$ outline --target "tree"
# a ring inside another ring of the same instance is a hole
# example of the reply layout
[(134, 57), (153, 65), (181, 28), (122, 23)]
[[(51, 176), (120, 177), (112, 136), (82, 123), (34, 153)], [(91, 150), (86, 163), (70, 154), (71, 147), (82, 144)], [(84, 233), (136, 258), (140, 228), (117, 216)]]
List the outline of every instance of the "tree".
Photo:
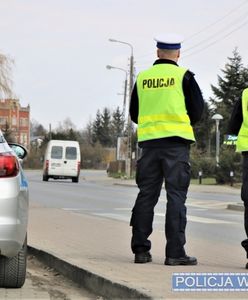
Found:
[(98, 142), (97, 141), (94, 145), (86, 144), (82, 146), (81, 145), (81, 150), (82, 164), (84, 168), (93, 168), (98, 169), (102, 167), (102, 163), (104, 156), (104, 149), (100, 143)]
[(14, 134), (10, 128), (9, 124), (7, 123), (9, 122), (6, 122), (4, 127), (2, 127), (2, 131), (7, 142), (12, 143), (10, 142), (15, 142), (15, 139)]
[(75, 125), (68, 116), (65, 120), (62, 121), (64, 122), (59, 122), (59, 124), (57, 128), (56, 129), (57, 132), (69, 132), (71, 129), (76, 130), (76, 126)]
[(236, 102), (241, 98), (241, 94), (244, 88), (248, 87), (248, 69), (243, 66), (242, 59), (236, 48), (233, 52), (233, 57), (228, 57), (228, 62), (225, 66), (225, 68), (221, 70), (225, 76), (218, 76), (218, 86), (211, 85), (212, 90), (215, 97), (210, 99), (213, 114), (218, 113), (222, 115), (223, 119), (220, 126), (221, 136), (227, 133), (228, 124), (233, 107)]
[(103, 146), (108, 147), (112, 146), (111, 128), (111, 116), (110, 111), (109, 109), (105, 107), (101, 115), (101, 127), (100, 142), (102, 145)]
[(101, 129), (101, 115), (100, 110), (97, 110), (95, 121), (93, 122), (92, 131), (92, 139), (94, 144), (99, 141), (100, 143)]
[(86, 125), (86, 127), (82, 132), (82, 142), (85, 144), (93, 145), (93, 125), (91, 121)]
[(41, 124), (34, 119), (32, 119), (30, 123), (30, 133), (32, 137), (45, 136), (47, 133), (47, 131), (42, 124)]
[[(206, 152), (210, 153), (210, 140), (215, 145), (215, 123), (212, 119), (212, 116), (217, 113), (222, 115), (223, 119), (220, 123), (220, 133), (221, 145), (223, 140), (224, 134), (228, 134), (228, 125), (233, 108), (236, 102), (241, 99), (241, 94), (244, 88), (248, 87), (248, 69), (243, 65), (241, 57), (236, 49), (234, 49), (232, 57), (228, 57), (228, 61), (222, 70), (223, 76), (218, 75), (218, 83), (216, 86), (210, 85), (214, 96), (209, 99), (208, 111), (205, 110), (203, 121), (200, 126), (196, 128), (196, 134), (198, 138), (200, 148), (204, 148), (206, 143), (204, 141), (208, 141), (208, 146), (209, 150)], [(240, 163), (241, 155), (235, 152), (233, 148), (223, 146), (222, 144), (220, 154), (220, 160), (218, 168), (215, 169), (214, 174), (218, 183), (225, 183), (230, 181), (230, 172), (234, 171), (236, 180), (240, 180)], [(198, 161), (195, 169), (202, 167), (200, 161)], [(199, 160), (204, 160), (204, 158)]]
[(113, 146), (116, 146), (117, 144), (117, 138), (123, 135), (124, 123), (124, 118), (122, 112), (121, 112), (119, 107), (117, 107), (117, 109), (113, 112), (112, 117), (111, 127), (112, 137), (112, 142)]
[(2, 97), (2, 93), (3, 94), (10, 98), (11, 98), (12, 94), (12, 86), (11, 73), (13, 61), (9, 57), (2, 54), (0, 54), (0, 93)]
[(108, 147), (112, 146), (111, 124), (111, 114), (109, 109), (105, 107), (102, 112), (102, 114), (98, 109), (95, 120), (93, 123), (92, 128), (92, 140), (95, 145), (98, 141), (103, 147)]
[(64, 121), (59, 123), (59, 125), (51, 134), (52, 139), (72, 140), (79, 140), (79, 133), (76, 129), (76, 127), (74, 123), (72, 122), (70, 118), (66, 118)]
[(227, 147), (226, 145), (222, 145), (220, 153), (220, 159), (219, 168), (216, 168), (216, 174), (215, 172), (216, 182), (220, 184), (229, 183), (230, 183), (231, 179), (230, 174), (231, 171), (234, 172), (234, 178), (233, 178), (236, 182), (240, 182), (241, 180), (241, 164), (242, 158), (241, 154), (235, 151), (235, 147), (231, 146)]
[(195, 135), (197, 148), (201, 150), (201, 152), (207, 152), (208, 154), (208, 156), (210, 156), (210, 152), (211, 134), (212, 123), (211, 116), (211, 112), (208, 103), (205, 103), (204, 108), (203, 115), (201, 121), (197, 123), (194, 127), (194, 131)]

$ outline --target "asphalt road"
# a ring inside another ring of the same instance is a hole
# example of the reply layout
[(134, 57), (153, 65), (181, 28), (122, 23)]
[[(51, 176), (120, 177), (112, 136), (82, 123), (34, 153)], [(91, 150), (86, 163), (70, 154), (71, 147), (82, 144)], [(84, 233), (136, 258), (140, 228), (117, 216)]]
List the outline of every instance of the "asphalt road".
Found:
[[(82, 214), (88, 214), (104, 218), (109, 218), (114, 219), (128, 223), (130, 219), (131, 211), (138, 191), (137, 187), (116, 185), (106, 175), (106, 171), (98, 171), (82, 170), (79, 183), (73, 183), (69, 180), (55, 180), (51, 179), (47, 182), (43, 182), (41, 171), (25, 171), (29, 181), (30, 195), (30, 201), (38, 202), (44, 206), (60, 208)], [(239, 193), (213, 193), (210, 186), (208, 192), (189, 192), (187, 202), (188, 212), (187, 216), (188, 220), (187, 229), (187, 234), (199, 237), (203, 236), (207, 239), (224, 243), (229, 244), (239, 245), (241, 240), (245, 237), (243, 226), (243, 213), (241, 212), (226, 209), (227, 204), (236, 203), (240, 201)], [(158, 230), (164, 230), (164, 218), (166, 206), (166, 194), (164, 190), (161, 193), (160, 200), (155, 209), (154, 228)]]

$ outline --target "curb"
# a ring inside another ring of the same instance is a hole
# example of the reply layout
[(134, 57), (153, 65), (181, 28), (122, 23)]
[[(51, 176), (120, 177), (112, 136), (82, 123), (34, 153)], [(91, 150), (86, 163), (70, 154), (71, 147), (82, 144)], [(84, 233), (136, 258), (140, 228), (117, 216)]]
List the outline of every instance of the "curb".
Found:
[(43, 263), (57, 271), (74, 282), (94, 293), (100, 294), (103, 297), (110, 299), (152, 299), (151, 297), (137, 290), (115, 282), (93, 273), (87, 270), (80, 268), (65, 261), (51, 254), (28, 245), (28, 254), (35, 256), (39, 260)]

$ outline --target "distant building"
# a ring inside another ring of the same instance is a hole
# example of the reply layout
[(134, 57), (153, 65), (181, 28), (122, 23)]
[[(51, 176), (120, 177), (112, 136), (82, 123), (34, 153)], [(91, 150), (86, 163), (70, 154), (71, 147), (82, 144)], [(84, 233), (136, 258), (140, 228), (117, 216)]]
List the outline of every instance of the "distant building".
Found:
[(25, 107), (21, 107), (19, 100), (15, 99), (0, 99), (0, 127), (3, 132), (11, 136), (14, 141), (23, 145), (28, 148), (30, 143), (30, 106)]

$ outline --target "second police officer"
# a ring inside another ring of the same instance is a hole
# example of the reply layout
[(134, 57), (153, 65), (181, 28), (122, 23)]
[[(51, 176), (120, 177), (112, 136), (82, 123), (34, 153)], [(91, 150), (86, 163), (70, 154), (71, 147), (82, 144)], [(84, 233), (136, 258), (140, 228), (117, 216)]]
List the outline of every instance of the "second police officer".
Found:
[(194, 143), (195, 139), (192, 126), (201, 119), (204, 107), (204, 102), (201, 92), (192, 72), (177, 65), (180, 54), (182, 38), (174, 34), (167, 34), (156, 37), (158, 58), (150, 68), (139, 73), (132, 93), (130, 105), (130, 114), (132, 121), (137, 124), (138, 140), (139, 145), (142, 149), (142, 154), (137, 163), (136, 180), (139, 190), (133, 210), (130, 223), (132, 230), (131, 248), (135, 256), (134, 263), (146, 263), (153, 260), (150, 252), (151, 244), (149, 237), (153, 230), (152, 226), (154, 214), (154, 208), (158, 201), (164, 180), (167, 194), (167, 202), (165, 232), (167, 241), (165, 249), (165, 265), (197, 265), (197, 259), (186, 255), (185, 248), (186, 208), (185, 203), (190, 180), (190, 169), (189, 158), (190, 144)]
[[(244, 224), (246, 235), (246, 239), (241, 242), (241, 244), (244, 248), (246, 252), (248, 259), (248, 88), (243, 90), (241, 97), (234, 107), (229, 124), (228, 134), (233, 134), (238, 136), (237, 140), (236, 149), (238, 152), (242, 152), (243, 161), (242, 176), (241, 198), (244, 204)], [(248, 262), (246, 267), (248, 270)]]

